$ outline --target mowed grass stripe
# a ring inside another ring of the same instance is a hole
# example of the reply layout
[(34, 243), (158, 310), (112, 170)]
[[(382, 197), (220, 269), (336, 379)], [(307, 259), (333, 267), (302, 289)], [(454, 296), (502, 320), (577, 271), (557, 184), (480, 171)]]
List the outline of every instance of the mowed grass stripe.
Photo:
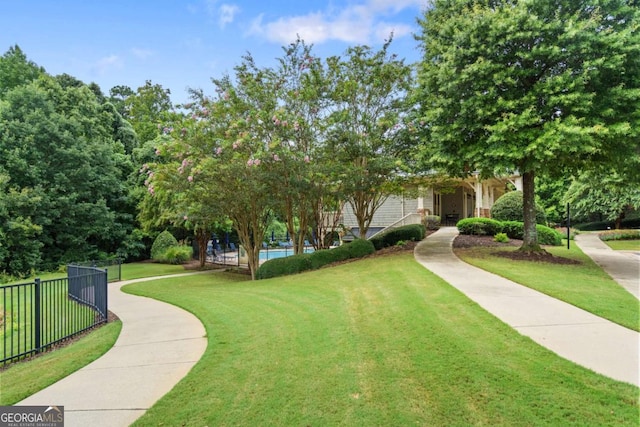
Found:
[(463, 261), (576, 306), (611, 321), (636, 331), (640, 331), (640, 309), (638, 299), (616, 282), (573, 243), (569, 251), (564, 247), (546, 247), (545, 249), (556, 256), (574, 259), (581, 264), (569, 265), (554, 264), (543, 262), (530, 262), (516, 261), (494, 255), (497, 251), (512, 251), (518, 248), (494, 248), (478, 247), (467, 249), (456, 249), (456, 253)]
[(637, 425), (638, 388), (599, 376), (560, 358), (506, 326), (416, 263), (411, 254), (366, 260), (294, 276), (256, 282), (240, 281), (235, 275), (221, 274), (168, 279), (131, 285), (124, 290), (171, 302), (190, 310), (204, 322), (210, 340), (204, 357), (183, 380), (140, 419), (136, 425), (410, 425), (525, 425), (529, 424)]

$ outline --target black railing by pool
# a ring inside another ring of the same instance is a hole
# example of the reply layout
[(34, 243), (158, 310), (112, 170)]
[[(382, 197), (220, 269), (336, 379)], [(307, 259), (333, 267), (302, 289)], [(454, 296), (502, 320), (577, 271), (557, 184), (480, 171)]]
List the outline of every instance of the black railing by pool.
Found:
[(43, 351), (67, 339), (107, 321), (108, 306), (107, 291), (107, 271), (92, 267), (68, 266), (68, 273), (66, 278), (47, 280), (35, 279), (33, 282), (0, 286), (0, 361), (3, 365)]

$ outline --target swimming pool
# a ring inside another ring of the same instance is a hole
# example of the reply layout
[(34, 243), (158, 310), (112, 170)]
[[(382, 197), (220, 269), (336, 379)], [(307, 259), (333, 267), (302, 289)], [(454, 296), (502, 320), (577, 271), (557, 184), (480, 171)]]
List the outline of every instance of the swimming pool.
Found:
[[(293, 248), (288, 248), (284, 249), (278, 248), (274, 249), (268, 248), (270, 249), (261, 249), (259, 255), (259, 260), (264, 261), (272, 259), (286, 257), (294, 255), (294, 251)], [(315, 250), (311, 247), (306, 247), (303, 253), (311, 253)]]

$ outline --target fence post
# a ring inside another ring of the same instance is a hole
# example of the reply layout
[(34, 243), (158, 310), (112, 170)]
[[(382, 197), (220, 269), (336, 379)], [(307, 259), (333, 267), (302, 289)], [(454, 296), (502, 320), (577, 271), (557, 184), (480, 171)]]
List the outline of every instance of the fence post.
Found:
[(40, 278), (36, 278), (34, 282), (35, 284), (35, 346), (36, 352), (40, 353), (41, 347), (41, 283)]

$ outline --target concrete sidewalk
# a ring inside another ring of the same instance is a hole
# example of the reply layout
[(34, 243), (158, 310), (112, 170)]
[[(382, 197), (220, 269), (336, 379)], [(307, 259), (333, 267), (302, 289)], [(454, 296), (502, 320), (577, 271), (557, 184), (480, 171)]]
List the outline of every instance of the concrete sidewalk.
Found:
[(446, 227), (431, 235), (417, 246), (414, 253), (417, 261), (455, 287), (499, 319), (558, 355), (611, 378), (640, 386), (639, 368), (640, 334), (541, 293), (465, 263), (453, 254), (452, 243), (458, 232), (455, 227)]
[(576, 234), (575, 242), (582, 251), (587, 255), (603, 269), (617, 282), (637, 298), (640, 299), (640, 253), (629, 251), (617, 251), (613, 250), (600, 239), (597, 233)]
[(200, 273), (187, 273), (170, 276), (155, 277), (112, 283), (109, 290), (109, 307), (122, 321), (122, 330), (113, 348), (100, 358), (76, 372), (22, 401), (16, 405), (64, 405), (66, 427), (102, 426), (109, 427), (130, 425), (186, 375), (203, 354), (207, 344), (204, 327), (195, 316), (175, 306), (151, 299), (122, 293), (119, 288), (127, 284), (170, 277), (177, 277)]

